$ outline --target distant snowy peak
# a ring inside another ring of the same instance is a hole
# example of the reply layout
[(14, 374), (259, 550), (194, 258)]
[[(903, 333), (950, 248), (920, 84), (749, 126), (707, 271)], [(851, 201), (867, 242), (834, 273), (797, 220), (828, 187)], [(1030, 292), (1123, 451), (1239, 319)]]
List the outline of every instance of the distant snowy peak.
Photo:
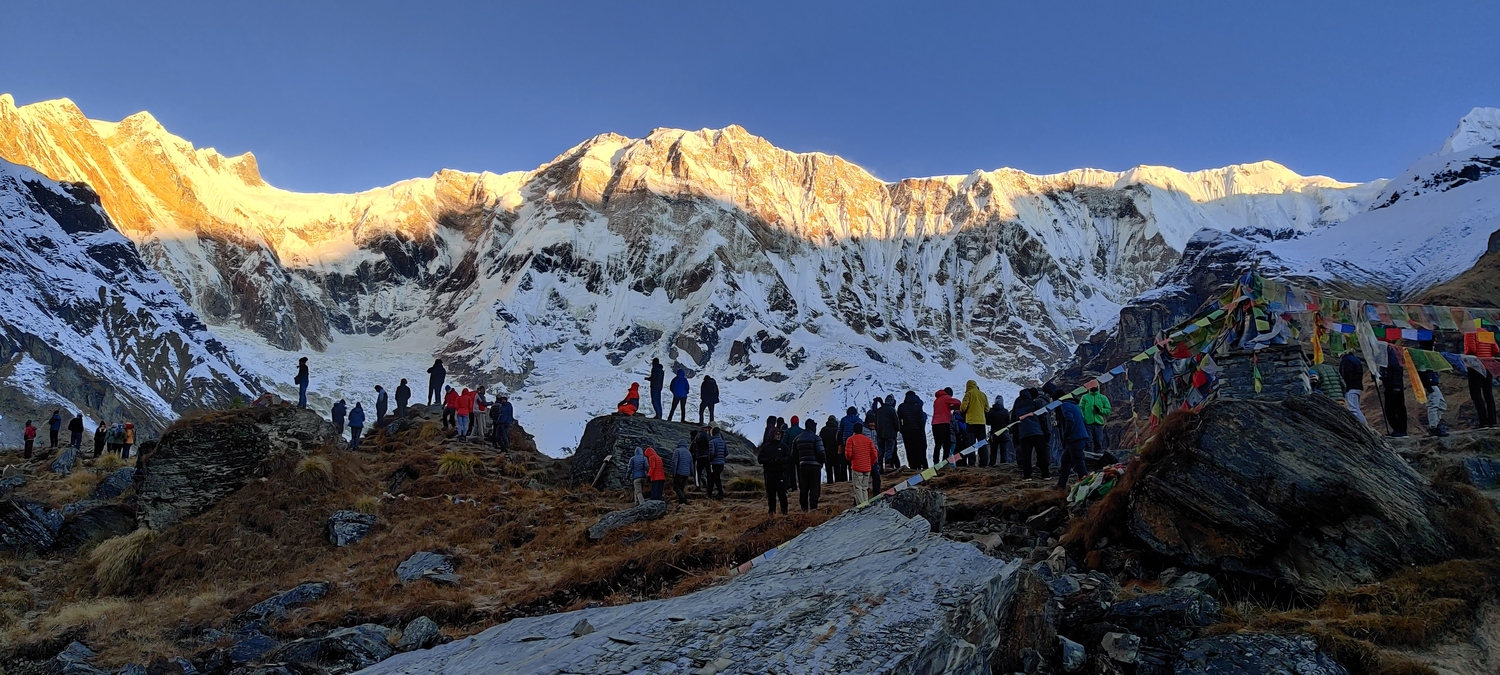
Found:
[(1464, 151), (1477, 146), (1500, 144), (1500, 108), (1486, 107), (1475, 107), (1459, 122), (1458, 126), (1442, 147), (1438, 154), (1447, 154)]

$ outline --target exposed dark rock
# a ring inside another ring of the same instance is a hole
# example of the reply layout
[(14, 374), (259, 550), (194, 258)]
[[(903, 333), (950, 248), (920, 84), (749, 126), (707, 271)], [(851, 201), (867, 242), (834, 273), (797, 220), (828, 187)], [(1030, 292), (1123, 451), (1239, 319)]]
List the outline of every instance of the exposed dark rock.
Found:
[(132, 486), (136, 472), (136, 468), (132, 466), (125, 466), (113, 472), (93, 490), (91, 495), (93, 499), (102, 500), (109, 500), (118, 497)]
[(257, 631), (249, 631), (249, 632), (237, 635), (234, 644), (228, 648), (226, 655), (231, 664), (237, 666), (261, 662), (267, 654), (274, 650), (280, 645), (278, 641)]
[(911, 488), (897, 493), (889, 499), (891, 507), (910, 518), (922, 517), (929, 523), (934, 533), (941, 533), (946, 523), (946, 498), (941, 491), (918, 488)]
[(454, 569), (452, 560), (447, 556), (432, 552), (421, 551), (413, 554), (397, 566), (396, 573), (399, 579), (404, 582), (411, 582), (423, 578), (428, 578), (441, 583), (456, 583), (457, 579), (453, 574)]
[(71, 447), (66, 447), (59, 453), (58, 457), (50, 463), (49, 468), (52, 472), (61, 475), (67, 475), (71, 473), (76, 466), (78, 461), (78, 454), (77, 450)]
[[(635, 447), (652, 447), (665, 457), (675, 449), (679, 440), (688, 440), (699, 425), (659, 420), (643, 416), (609, 415), (595, 418), (587, 424), (577, 449), (569, 460), (573, 483), (611, 490), (630, 487), (628, 464)], [(728, 462), (741, 468), (755, 465), (755, 452), (753, 444), (743, 437), (725, 430), (720, 431), (728, 446)], [(601, 471), (607, 460), (608, 466)]]
[(409, 622), (403, 631), (400, 639), (394, 650), (398, 652), (406, 652), (421, 649), (427, 649), (447, 641), (446, 637), (441, 633), (438, 625), (428, 617), (422, 616)]
[(73, 641), (48, 664), (48, 670), (51, 675), (104, 675), (104, 671), (91, 664), (97, 655), (94, 651), (81, 643)]
[(264, 663), (278, 663), (296, 666), (298, 670), (326, 675), (340, 675), (369, 667), (388, 658), (393, 654), (392, 643), (395, 638), (395, 631), (376, 624), (363, 624), (355, 627), (336, 629), (319, 638), (303, 639), (283, 644), (265, 656)]
[(614, 511), (606, 514), (597, 522), (586, 530), (586, 536), (589, 541), (598, 541), (602, 539), (612, 530), (639, 522), (659, 519), (666, 515), (668, 508), (665, 501), (655, 500), (647, 500), (642, 504), (626, 509)]
[[(1493, 489), (1500, 485), (1500, 459), (1480, 456), (1464, 458), (1463, 464), (1471, 483), (1478, 488), (1485, 490)], [(4, 490), (0, 488), (0, 495), (4, 495)]]
[(148, 675), (199, 675), (199, 670), (187, 659), (180, 657), (173, 657), (168, 659), (159, 659), (152, 662), (147, 668)]
[(56, 546), (66, 550), (72, 550), (94, 541), (98, 541), (130, 533), (136, 529), (137, 525), (134, 512), (124, 506), (113, 504), (102, 504), (65, 517), (56, 537)]
[(0, 551), (13, 553), (46, 551), (55, 544), (57, 533), (63, 522), (62, 514), (36, 502), (21, 500), (0, 500)]
[(296, 457), (343, 446), (333, 426), (314, 411), (283, 407), (249, 408), (231, 413), (220, 413), (170, 428), (152, 451), (143, 452), (138, 464), (136, 480), (140, 520), (151, 529), (158, 530), (206, 510), (256, 477), (267, 472), (267, 460), (276, 457)]
[[(989, 673), (989, 659), (1001, 649), (1003, 630), (995, 620), (1009, 609), (1018, 565), (989, 558), (972, 547), (932, 535), (928, 522), (904, 517), (882, 502), (870, 507), (847, 512), (798, 536), (763, 564), (730, 581), (685, 596), (512, 620), (480, 634), (429, 650), (401, 654), (374, 666), (366, 675), (484, 672), (551, 673), (665, 672), (951, 673), (961, 675)], [(596, 630), (579, 636), (574, 628), (584, 619)]]
[(232, 623), (236, 625), (255, 625), (259, 622), (270, 621), (284, 616), (289, 609), (311, 603), (321, 599), (327, 595), (331, 586), (325, 582), (308, 582), (277, 594), (254, 605), (233, 619)]
[(366, 514), (350, 510), (340, 510), (331, 515), (327, 523), (326, 534), (329, 542), (340, 547), (351, 545), (363, 539), (377, 521), (376, 515)]
[(1032, 516), (1025, 521), (1025, 525), (1034, 530), (1044, 532), (1050, 532), (1068, 520), (1068, 514), (1065, 508), (1053, 506)]
[(1178, 576), (1169, 583), (1163, 584), (1170, 588), (1193, 588), (1212, 596), (1217, 596), (1221, 593), (1220, 584), (1211, 576), (1200, 572), (1190, 571)]
[(1325, 396), (1291, 397), (1281, 402), (1217, 401), (1209, 404), (1179, 431), (1163, 437), (1166, 448), (1144, 466), (1129, 496), (1129, 529), (1152, 549), (1188, 567), (1275, 582), (1314, 596), (1330, 588), (1371, 582), (1390, 571), (1451, 558), (1452, 548), (1431, 512), (1440, 502), (1425, 480), (1375, 435)]
[(1133, 598), (1113, 604), (1108, 614), (1109, 621), (1122, 626), (1136, 634), (1148, 637), (1157, 637), (1185, 630), (1189, 631), (1211, 625), (1219, 620), (1222, 608), (1215, 599), (1196, 589), (1171, 589), (1166, 591)]
[(1087, 655), (1085, 648), (1081, 645), (1060, 635), (1058, 638), (1061, 655), (1060, 659), (1063, 671), (1071, 673), (1081, 670), (1086, 663)]
[[(1046, 574), (1035, 567), (1020, 569), (1016, 575), (1016, 588), (1013, 599), (1000, 619), (1002, 641), (994, 656), (992, 672), (1035, 672), (1037, 667), (1047, 660), (1042, 656), (1056, 653), (1060, 614), (1057, 603)], [(1026, 663), (1028, 654), (1035, 660), (1035, 664)]]
[(1305, 635), (1280, 635), (1260, 633), (1242, 633), (1205, 638), (1189, 642), (1175, 660), (1174, 669), (1176, 675), (1264, 675), (1283, 674), (1306, 675), (1347, 675), (1348, 671), (1332, 657), (1320, 649), (1312, 637)]
[(1109, 632), (1103, 635), (1100, 642), (1100, 647), (1104, 654), (1114, 661), (1124, 664), (1134, 664), (1138, 658), (1141, 640), (1138, 636), (1128, 633)]
[(11, 492), (24, 486), (27, 481), (24, 475), (17, 474), (0, 478), (0, 498), (4, 498)]

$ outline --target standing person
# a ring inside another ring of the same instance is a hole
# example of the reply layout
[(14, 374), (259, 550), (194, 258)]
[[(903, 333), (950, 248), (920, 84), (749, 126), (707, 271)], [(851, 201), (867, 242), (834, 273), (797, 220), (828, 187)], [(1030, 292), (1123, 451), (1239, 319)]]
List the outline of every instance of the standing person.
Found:
[(933, 465), (935, 466), (951, 453), (953, 444), (951, 429), (951, 421), (953, 413), (961, 406), (960, 402), (955, 400), (946, 389), (936, 391), (933, 405), (932, 420), (932, 431), (934, 440), (933, 457)]
[(661, 410), (662, 404), (662, 392), (664, 381), (664, 369), (659, 358), (653, 358), (649, 375), (648, 380), (655, 419), (662, 419), (662, 414)]
[(1105, 425), (1108, 417), (1113, 411), (1109, 400), (1099, 389), (1098, 384), (1092, 384), (1081, 398), (1080, 407), (1094, 453), (1102, 453), (1106, 451), (1107, 441), (1105, 430)]
[(900, 460), (896, 454), (897, 439), (900, 432), (901, 422), (896, 407), (894, 396), (889, 394), (875, 414), (875, 434), (877, 447), (880, 453), (883, 465), (891, 470), (900, 469)]
[(695, 483), (706, 491), (709, 484), (708, 478), (711, 462), (710, 438), (711, 436), (709, 427), (705, 426), (693, 434), (690, 444), (695, 466)]
[(853, 494), (856, 506), (862, 504), (870, 498), (871, 480), (871, 472), (878, 464), (878, 459), (873, 442), (863, 434), (863, 425), (855, 425), (853, 433), (844, 440), (844, 452), (848, 460), (852, 472)]
[(106, 423), (101, 420), (94, 434), (93, 441), (94, 449), (93, 454), (93, 458), (97, 459), (101, 457), (103, 453), (107, 439), (108, 428)]
[(634, 454), (629, 463), (629, 469), (634, 491), (634, 501), (637, 506), (644, 504), (648, 489), (646, 485), (649, 475), (649, 463), (644, 454), (644, 449), (640, 447), (634, 447)]
[(376, 412), (376, 419), (375, 424), (377, 427), (382, 425), (388, 409), (388, 398), (387, 393), (380, 384), (375, 386), (376, 396), (376, 400), (375, 404)]
[(395, 414), (398, 418), (404, 416), (412, 393), (407, 380), (408, 379), (401, 379), (395, 392), (396, 407)]
[(509, 451), (510, 447), (509, 442), (510, 429), (515, 423), (514, 408), (507, 395), (501, 394), (498, 398), (496, 408), (498, 412), (495, 417), (495, 443), (502, 451)]
[(1445, 437), (1450, 436), (1443, 423), (1442, 418), (1448, 407), (1440, 386), (1440, 381), (1438, 372), (1434, 370), (1424, 370), (1420, 372), (1421, 384), (1425, 389), (1427, 396), (1426, 410), (1428, 419), (1428, 436)]
[(490, 404), (486, 396), (487, 388), (480, 385), (475, 394), (474, 409), (471, 413), (471, 426), (470, 435), (483, 443), (490, 441), (489, 414)]
[(465, 387), (457, 397), (455, 413), (455, 426), (457, 438), (461, 439), (467, 436), (469, 425), (469, 416), (473, 406), (474, 393)]
[(1404, 363), (1401, 354), (1394, 345), (1388, 343), (1386, 346), (1388, 366), (1381, 368), (1381, 376), (1384, 393), (1384, 413), (1388, 424), (1391, 428), (1389, 436), (1395, 438), (1407, 437), (1407, 414), (1404, 391), (1405, 373)]
[(710, 376), (705, 375), (700, 386), (700, 404), (698, 415), (700, 425), (704, 423), (704, 411), (707, 410), (707, 418), (709, 423), (714, 423), (714, 410), (719, 400), (719, 389), (716, 380)]
[(1084, 450), (1090, 443), (1090, 433), (1079, 405), (1070, 400), (1065, 400), (1052, 412), (1058, 417), (1063, 444), (1062, 460), (1059, 466), (1058, 489), (1067, 489), (1070, 473), (1076, 473), (1080, 480), (1088, 474), (1084, 458)]
[(357, 451), (359, 448), (365, 419), (365, 415), (360, 402), (356, 402), (349, 414), (349, 419), (350, 441), (349, 446), (351, 451)]
[(1313, 381), (1313, 392), (1322, 394), (1331, 400), (1342, 403), (1344, 399), (1344, 389), (1339, 369), (1326, 360), (1322, 363), (1313, 365), (1310, 369), (1310, 377)]
[(650, 482), (650, 499), (656, 501), (664, 501), (664, 490), (666, 478), (664, 463), (654, 448), (648, 446), (644, 451), (648, 465), (648, 478)]
[(725, 495), (722, 479), (728, 452), (726, 443), (721, 436), (721, 431), (717, 427), (711, 429), (711, 437), (709, 441), (710, 453), (709, 490), (710, 497), (717, 490), (717, 499), (723, 499)]
[(670, 390), (673, 397), (667, 417), (668, 422), (681, 406), (681, 422), (686, 423), (686, 414), (687, 398), (689, 391), (689, 383), (683, 369), (678, 369), (675, 376), (671, 382)]
[(827, 460), (825, 448), (822, 439), (817, 435), (815, 420), (807, 419), (804, 431), (796, 436), (792, 445), (792, 456), (798, 475), (799, 506), (803, 512), (817, 509), (821, 491), (821, 478), (822, 468)]
[[(975, 445), (986, 439), (985, 426), (987, 413), (990, 406), (987, 395), (981, 390), (975, 380), (968, 380), (960, 407), (972, 441)], [(967, 457), (965, 461), (966, 465), (972, 466), (979, 463), (977, 455), (981, 453), (989, 454), (987, 449), (982, 448)]]
[(630, 386), (624, 399), (617, 404), (617, 414), (623, 415), (628, 417), (637, 414), (639, 407), (639, 383), (633, 382)]
[(839, 419), (830, 414), (824, 424), (820, 434), (826, 457), (823, 467), (827, 483), (836, 483), (836, 469), (839, 462), (838, 454), (842, 452), (842, 446), (839, 429)]
[(427, 405), (432, 405), (436, 403), (442, 403), (445, 390), (446, 370), (441, 359), (435, 359), (434, 364), (427, 371), (429, 375), (429, 385), (427, 397)]
[(673, 488), (679, 506), (689, 504), (686, 493), (686, 485), (689, 478), (694, 474), (694, 459), (686, 440), (679, 440), (676, 448), (671, 457), (672, 479)]
[(787, 514), (788, 509), (787, 488), (785, 475), (789, 463), (785, 444), (781, 441), (783, 433), (777, 424), (775, 418), (770, 418), (761, 445), (758, 449), (757, 458), (763, 469), (763, 477), (768, 503), (769, 515), (775, 515), (777, 501), (779, 500), (783, 516)]
[(341, 398), (333, 406), (331, 412), (331, 420), (338, 430), (339, 435), (344, 434), (345, 418), (347, 410), (345, 400)]
[(847, 441), (851, 436), (864, 433), (864, 422), (855, 407), (851, 406), (846, 411), (845, 417), (838, 422), (839, 435), (839, 455), (844, 458), (837, 470), (836, 478), (841, 481), (846, 481), (852, 479), (848, 472), (850, 467), (847, 458)]
[(1365, 385), (1364, 380), (1366, 369), (1366, 363), (1351, 350), (1343, 356), (1340, 362), (1339, 371), (1343, 392), (1343, 400), (1355, 418), (1363, 424), (1369, 427), (1369, 422), (1362, 411), (1361, 402), (1361, 396)]
[(782, 431), (782, 443), (785, 447), (788, 458), (786, 465), (785, 478), (789, 493), (799, 490), (799, 478), (793, 444), (797, 436), (803, 433), (798, 416), (794, 415), (790, 419), (789, 424)]
[(80, 411), (68, 422), (69, 438), (69, 447), (75, 450), (81, 450), (83, 435), (85, 426), (82, 412)]
[(986, 450), (980, 453), (980, 466), (998, 466), (1007, 459), (1005, 449), (1009, 444), (1009, 435), (1000, 431), (1010, 423), (1010, 413), (1006, 407), (1002, 396), (997, 395), (986, 415), (986, 420), (989, 436)]
[(37, 430), (31, 420), (26, 420), (23, 432), (23, 442), (24, 444), (22, 458), (29, 459), (33, 456), (35, 440), (37, 435)]
[(59, 442), (59, 434), (63, 423), (60, 410), (54, 410), (49, 422), (49, 436), (50, 444), (49, 449), (57, 449)]
[(299, 392), (299, 399), (298, 408), (303, 409), (307, 408), (307, 399), (306, 397), (309, 384), (309, 372), (307, 364), (307, 357), (301, 357), (298, 362), (297, 373), (294, 379), (294, 383), (297, 384)]
[(124, 428), (122, 423), (116, 423), (110, 427), (106, 434), (106, 441), (107, 451), (113, 455), (120, 455), (123, 446)]
[(128, 459), (132, 448), (136, 441), (135, 434), (135, 428), (132, 422), (126, 422), (124, 426), (121, 453), (123, 459)]
[(920, 398), (914, 391), (908, 390), (902, 403), (897, 408), (897, 415), (900, 421), (900, 432), (909, 468), (919, 472), (929, 467), (927, 456), (926, 431), (927, 416)]
[(459, 402), (459, 393), (451, 386), (446, 386), (443, 401), (443, 409), (442, 422), (444, 432), (451, 426), (455, 428), (457, 424), (456, 417), (457, 409)]
[[(1037, 401), (1039, 394), (1035, 389), (1029, 388), (1021, 392), (1012, 410), (1012, 417), (1019, 422), (1013, 429), (1015, 443), (1018, 449), (1017, 462), (1025, 479), (1032, 479), (1034, 458), (1042, 480), (1050, 477), (1049, 465), (1050, 459), (1048, 448), (1050, 437), (1049, 426), (1042, 417), (1032, 414), (1041, 407)], [(1023, 418), (1027, 413), (1032, 416)]]
[(1483, 363), (1483, 359), (1495, 359), (1500, 353), (1500, 347), (1490, 342), (1480, 341), (1478, 331), (1464, 333), (1464, 364), (1470, 395), (1476, 411), (1478, 428), (1494, 428), (1497, 424), (1497, 410), (1494, 396), (1493, 379)]

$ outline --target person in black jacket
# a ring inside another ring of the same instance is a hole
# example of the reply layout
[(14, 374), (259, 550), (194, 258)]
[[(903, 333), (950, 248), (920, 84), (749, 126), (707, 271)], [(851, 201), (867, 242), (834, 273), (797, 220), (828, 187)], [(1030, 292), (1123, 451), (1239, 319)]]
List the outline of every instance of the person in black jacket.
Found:
[(78, 412), (68, 423), (69, 437), (69, 447), (75, 450), (81, 450), (83, 434), (85, 426), (82, 413)]
[(55, 410), (49, 420), (49, 440), (50, 442), (49, 449), (56, 449), (59, 443), (59, 436), (63, 423), (63, 419), (60, 410)]
[(707, 489), (709, 469), (711, 463), (710, 430), (709, 426), (703, 426), (700, 431), (693, 432), (690, 445), (695, 464), (695, 479), (698, 486)]
[(821, 470), (827, 460), (825, 447), (816, 430), (816, 424), (811, 418), (805, 421), (804, 431), (793, 440), (792, 453), (798, 475), (799, 506), (803, 512), (817, 509), (821, 493)]
[(704, 424), (704, 411), (707, 410), (708, 424), (714, 423), (714, 409), (719, 401), (719, 390), (716, 380), (710, 376), (705, 375), (700, 386), (699, 425)]
[(768, 501), (768, 508), (771, 515), (775, 515), (778, 499), (780, 504), (782, 514), (786, 515), (788, 511), (787, 489), (785, 475), (791, 460), (782, 439), (782, 432), (777, 423), (776, 418), (772, 417), (767, 419), (767, 425), (762, 443), (758, 450), (758, 462), (762, 465), (764, 482)]
[(926, 429), (927, 416), (922, 400), (910, 389), (896, 411), (900, 422), (900, 431), (909, 467), (913, 470), (919, 472), (928, 468)]
[(825, 450), (826, 457), (824, 467), (826, 482), (831, 484), (837, 482), (838, 476), (838, 468), (842, 451), (838, 418), (833, 415), (829, 415), (820, 433), (820, 439)]
[(1022, 419), (1023, 415), (1037, 411), (1042, 407), (1037, 401), (1041, 395), (1034, 389), (1028, 388), (1019, 395), (1011, 412), (1013, 420), (1021, 420), (1012, 430), (1015, 442), (1018, 449), (1017, 462), (1025, 479), (1032, 478), (1034, 458), (1042, 480), (1050, 478), (1049, 459), (1050, 426), (1044, 416), (1035, 415)]
[(1395, 438), (1407, 437), (1407, 414), (1404, 391), (1405, 371), (1402, 355), (1394, 345), (1387, 344), (1387, 366), (1381, 368), (1381, 376), (1384, 395), (1384, 413), (1388, 424), (1391, 428), (1389, 436)]
[(1366, 370), (1366, 363), (1351, 350), (1343, 356), (1340, 362), (1339, 369), (1344, 395), (1344, 402), (1354, 416), (1362, 423), (1368, 427), (1369, 423), (1361, 408), (1361, 398)]
[(375, 406), (376, 408), (376, 419), (375, 424), (377, 427), (381, 426), (385, 418), (388, 406), (388, 396), (382, 386), (376, 384), (375, 389), (377, 393)]
[(333, 406), (331, 410), (331, 421), (337, 428), (340, 435), (344, 434), (345, 418), (347, 410), (345, 399), (339, 399)]
[(1010, 412), (1006, 409), (1002, 396), (997, 393), (990, 409), (986, 413), (986, 424), (989, 429), (989, 441), (986, 450), (980, 453), (980, 466), (997, 466), (1006, 459), (1005, 447), (1009, 445), (1007, 434), (1000, 433), (1001, 429), (1010, 423)]
[(436, 359), (433, 365), (427, 371), (429, 374), (429, 388), (427, 396), (427, 405), (439, 404), (443, 403), (444, 387), (446, 376), (446, 371), (441, 359)]
[(407, 380), (403, 378), (398, 385), (395, 392), (395, 398), (396, 402), (395, 415), (399, 417), (403, 416), (406, 411), (412, 393)]
[(882, 405), (874, 410), (875, 436), (876, 444), (881, 460), (888, 469), (899, 469), (900, 462), (896, 452), (896, 445), (901, 426), (901, 422), (895, 406), (894, 396), (887, 396)]
[(104, 451), (107, 438), (107, 424), (101, 420), (96, 430), (93, 439), (94, 450), (93, 455), (94, 460), (100, 458)]
[(648, 379), (652, 404), (654, 411), (654, 419), (662, 419), (661, 409), (662, 405), (662, 392), (664, 384), (664, 368), (658, 358), (653, 358)]

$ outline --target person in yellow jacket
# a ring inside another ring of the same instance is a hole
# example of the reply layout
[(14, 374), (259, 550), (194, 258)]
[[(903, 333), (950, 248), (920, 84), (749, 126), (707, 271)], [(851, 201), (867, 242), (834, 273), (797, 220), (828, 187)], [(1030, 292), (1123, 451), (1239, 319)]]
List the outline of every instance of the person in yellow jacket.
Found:
[[(987, 395), (979, 389), (976, 381), (970, 379), (967, 383), (960, 407), (960, 412), (963, 417), (973, 444), (977, 444), (981, 440), (986, 438), (985, 428), (986, 416), (989, 406)], [(973, 467), (976, 463), (976, 456), (973, 452), (964, 456), (964, 465)]]
[(1080, 406), (1091, 443), (1094, 452), (1102, 453), (1106, 451), (1107, 440), (1105, 433), (1105, 424), (1108, 417), (1112, 412), (1110, 401), (1099, 389), (1098, 384), (1089, 387), (1089, 391), (1080, 398)]

